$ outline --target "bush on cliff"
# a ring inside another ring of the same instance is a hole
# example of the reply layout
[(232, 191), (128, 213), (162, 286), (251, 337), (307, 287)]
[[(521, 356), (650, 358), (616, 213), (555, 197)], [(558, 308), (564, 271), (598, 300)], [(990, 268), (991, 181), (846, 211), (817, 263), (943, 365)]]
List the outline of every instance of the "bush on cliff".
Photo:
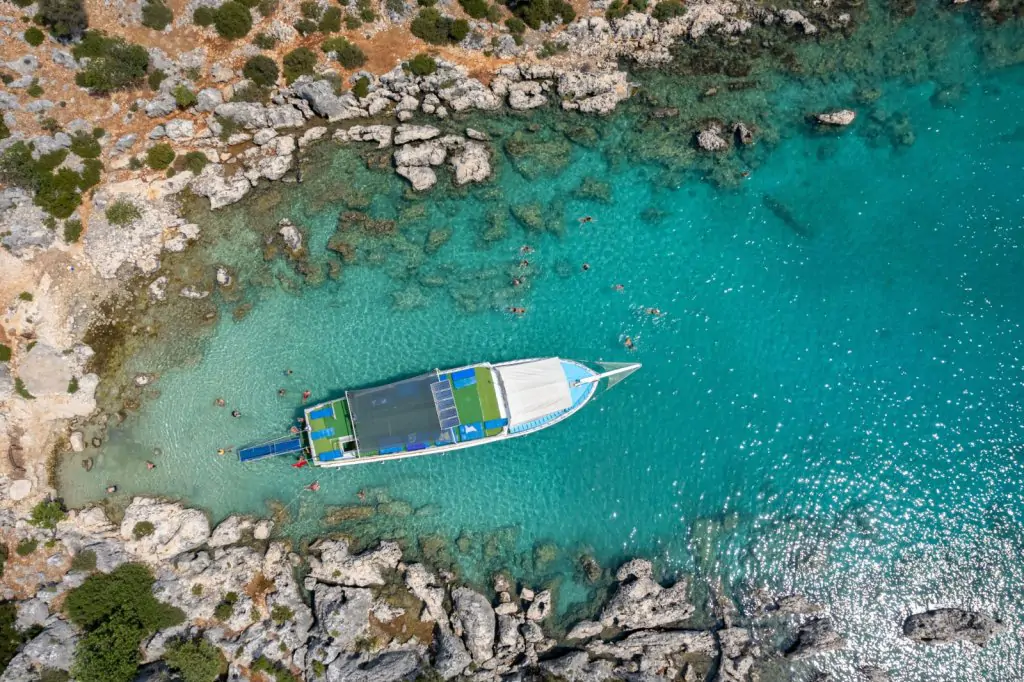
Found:
[(162, 31), (170, 24), (173, 19), (173, 11), (161, 0), (148, 0), (142, 9), (142, 25), (157, 31)]
[(55, 500), (45, 500), (40, 502), (32, 509), (29, 521), (33, 526), (49, 529), (54, 529), (58, 522), (66, 518), (66, 514), (60, 502)]
[(76, 74), (76, 85), (92, 90), (96, 94), (105, 94), (118, 89), (138, 85), (145, 77), (149, 62), (147, 50), (139, 45), (129, 43), (118, 37), (109, 37), (99, 31), (88, 31), (81, 42), (73, 48), (72, 52), (76, 59), (90, 58), (89, 63)]
[(488, 16), (488, 6), (486, 0), (459, 0), (460, 5), (466, 13), (466, 14), (475, 19), (482, 19)]
[(39, 0), (36, 17), (41, 24), (47, 27), (55, 38), (62, 41), (69, 41), (82, 36), (88, 25), (88, 19), (83, 0)]
[(228, 0), (214, 11), (214, 26), (220, 36), (226, 39), (233, 40), (243, 37), (248, 34), (252, 27), (252, 19), (250, 11), (247, 7), (235, 0)]
[(663, 21), (680, 16), (685, 13), (685, 7), (680, 0), (663, 0), (654, 7), (652, 13), (652, 17), (659, 21)]
[(301, 76), (304, 75), (312, 74), (317, 61), (315, 53), (307, 47), (300, 47), (286, 54), (283, 58), (282, 62), (283, 70), (287, 83), (291, 84)]
[(26, 42), (33, 47), (37, 47), (43, 43), (45, 39), (45, 36), (42, 31), (35, 27), (30, 27), (23, 33), (23, 37)]
[(326, 34), (338, 32), (341, 28), (342, 15), (340, 7), (329, 7), (324, 12), (320, 19), (318, 26), (320, 32)]
[(110, 224), (123, 227), (129, 225), (141, 217), (141, 212), (138, 207), (128, 200), (120, 199), (108, 207), (105, 212), (107, 219)]
[(429, 55), (424, 53), (419, 53), (408, 61), (408, 66), (411, 73), (417, 76), (426, 76), (435, 73), (437, 69), (437, 63), (435, 59)]
[(200, 636), (195, 639), (175, 641), (168, 646), (164, 659), (168, 666), (178, 674), (184, 682), (213, 682), (227, 671), (227, 664), (219, 649)]
[(461, 41), (468, 33), (468, 22), (463, 19), (456, 20), (451, 17), (443, 15), (435, 8), (423, 8), (411, 23), (410, 30), (414, 35), (431, 44), (442, 45)]
[(359, 67), (365, 64), (366, 57), (363, 51), (357, 46), (353, 44), (344, 37), (337, 37), (323, 41), (321, 48), (324, 53), (334, 53), (337, 59), (344, 67), (349, 69)]
[(192, 19), (194, 24), (203, 27), (207, 27), (213, 25), (215, 18), (215, 10), (208, 6), (199, 6), (193, 12)]
[(146, 162), (149, 167), (154, 170), (164, 170), (172, 163), (176, 155), (172, 147), (166, 143), (160, 143), (152, 147), (147, 151), (146, 158)]
[(262, 55), (257, 55), (247, 60), (243, 67), (243, 75), (252, 82), (260, 86), (271, 86), (277, 82), (279, 75), (279, 70), (275, 61), (269, 57)]
[(94, 159), (99, 157), (101, 152), (101, 147), (99, 141), (92, 135), (83, 131), (79, 131), (71, 137), (70, 151), (83, 159)]
[(576, 16), (575, 12), (571, 5), (564, 0), (506, 0), (506, 4), (512, 12), (531, 28), (535, 30), (539, 29), (541, 24), (554, 21), (559, 18), (563, 24), (567, 24), (574, 20)]

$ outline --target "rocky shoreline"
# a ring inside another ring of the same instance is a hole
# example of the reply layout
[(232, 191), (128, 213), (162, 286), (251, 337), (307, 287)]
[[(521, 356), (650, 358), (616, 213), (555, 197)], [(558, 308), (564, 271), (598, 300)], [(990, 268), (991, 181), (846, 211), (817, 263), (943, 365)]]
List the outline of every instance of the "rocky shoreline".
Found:
[[(696, 626), (689, 582), (684, 577), (665, 587), (655, 579), (651, 561), (633, 558), (616, 569), (614, 586), (592, 619), (571, 623), (567, 630), (554, 624), (558, 591), (519, 583), (504, 571), (495, 574), (486, 590), (463, 584), (456, 575), (418, 563), (405, 563), (401, 547), (392, 541), (355, 555), (345, 538), (321, 538), (301, 553), (273, 535), (273, 522), (232, 516), (212, 528), (203, 512), (153, 498), (134, 498), (119, 523), (111, 522), (100, 507), (46, 515), (29, 511), (28, 502), (0, 511), (0, 535), (7, 553), (0, 590), (16, 606), (16, 629), (30, 633), (0, 678), (4, 682), (36, 682), (54, 671), (73, 671), (82, 633), (68, 618), (64, 603), (93, 574), (109, 574), (130, 563), (144, 564), (153, 575), (152, 596), (182, 611), (183, 621), (144, 638), (139, 652), (137, 681), (171, 679), (163, 658), (176, 641), (204, 640), (218, 649), (227, 663), (226, 680), (260, 680), (257, 670), (288, 671), (288, 679), (381, 682), (405, 680), (564, 680), (576, 682), (681, 680), (731, 682), (767, 679), (815, 657), (847, 646), (824, 609), (796, 595), (760, 596), (757, 606), (746, 614), (720, 596), (716, 600), (717, 623), (711, 629)], [(902, 631), (912, 641), (933, 644), (964, 640), (981, 647), (1005, 628), (990, 617), (953, 608), (908, 615)], [(860, 679), (876, 681), (890, 679), (882, 668), (864, 667)], [(5, 499), (12, 483), (5, 478), (2, 484)]]

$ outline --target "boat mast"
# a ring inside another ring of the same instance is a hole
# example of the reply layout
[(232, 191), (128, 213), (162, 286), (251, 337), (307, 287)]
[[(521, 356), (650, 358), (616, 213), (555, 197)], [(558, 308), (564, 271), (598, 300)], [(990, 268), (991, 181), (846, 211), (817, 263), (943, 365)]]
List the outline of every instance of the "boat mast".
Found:
[(606, 378), (619, 374), (630, 373), (639, 369), (642, 365), (639, 363), (633, 363), (626, 366), (598, 374), (578, 380), (572, 385), (577, 386), (596, 382)]

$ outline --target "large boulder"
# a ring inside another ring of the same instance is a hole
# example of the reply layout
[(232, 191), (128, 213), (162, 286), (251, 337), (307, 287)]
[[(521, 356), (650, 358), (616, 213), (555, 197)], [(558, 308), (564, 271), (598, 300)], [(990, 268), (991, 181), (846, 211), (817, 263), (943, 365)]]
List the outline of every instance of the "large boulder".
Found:
[(435, 138), (440, 135), (440, 130), (432, 126), (400, 125), (395, 129), (394, 136), (394, 144), (401, 145), (415, 141), (423, 141)]
[(309, 574), (321, 582), (346, 586), (366, 587), (386, 584), (386, 574), (396, 568), (401, 558), (401, 549), (395, 542), (382, 542), (377, 549), (356, 555), (350, 554), (347, 540), (322, 540), (312, 545), (311, 549), (316, 555), (309, 557), (311, 572)]
[(219, 164), (209, 164), (200, 175), (191, 182), (191, 189), (196, 195), (208, 198), (212, 210), (240, 201), (252, 188), (251, 183), (239, 172), (227, 179), (223, 174), (223, 167)]
[(264, 105), (256, 103), (238, 102), (228, 102), (218, 105), (214, 110), (217, 116), (231, 119), (248, 130), (271, 128), (277, 129), (299, 127), (305, 125), (305, 118), (299, 110), (289, 105)]
[(541, 662), (540, 667), (544, 672), (556, 679), (563, 679), (569, 682), (599, 682), (612, 678), (614, 663), (608, 660), (596, 660), (592, 661), (587, 653), (580, 651), (575, 651), (554, 659)]
[(405, 573), (405, 582), (411, 593), (418, 599), (424, 602), (424, 609), (420, 616), (421, 621), (433, 621), (446, 626), (449, 619), (443, 605), (445, 593), (436, 576), (425, 566), (417, 563), (408, 566)]
[(829, 619), (821, 617), (812, 619), (801, 625), (795, 639), (785, 651), (786, 657), (797, 660), (828, 651), (842, 649), (846, 644), (844, 639), (836, 632), (832, 623)]
[(443, 679), (448, 680), (458, 676), (472, 663), (472, 657), (463, 642), (446, 627), (437, 627), (434, 642), (436, 651), (434, 665), (435, 670), (440, 674)]
[(406, 650), (384, 652), (376, 656), (369, 656), (365, 654), (344, 655), (335, 659), (327, 669), (326, 682), (396, 682), (413, 678), (415, 672), (422, 666), (422, 659), (416, 651)]
[(984, 648), (990, 638), (1005, 631), (1005, 626), (987, 615), (955, 608), (943, 608), (910, 615), (904, 621), (903, 632), (906, 637), (916, 642), (927, 644), (939, 644), (957, 641), (967, 641)]
[(219, 524), (214, 530), (208, 542), (209, 547), (218, 547), (236, 544), (242, 540), (243, 534), (252, 531), (254, 523), (251, 519), (235, 515), (231, 515)]
[(120, 529), (120, 534), (130, 554), (147, 563), (156, 564), (202, 546), (210, 539), (210, 525), (206, 516), (199, 510), (186, 508), (178, 503), (165, 502), (154, 498), (136, 497), (127, 508)]
[(293, 92), (308, 103), (310, 107), (317, 115), (327, 119), (332, 122), (340, 120), (362, 117), (368, 115), (359, 106), (358, 100), (352, 94), (336, 95), (332, 84), (325, 80), (301, 82), (293, 88)]
[(468, 588), (462, 587), (453, 590), (452, 595), (455, 608), (452, 619), (456, 634), (460, 632), (474, 661), (480, 664), (492, 658), (496, 628), (495, 613), (488, 599), (482, 595)]
[(845, 109), (816, 114), (815, 119), (819, 124), (831, 126), (846, 126), (851, 124), (856, 118), (856, 113), (852, 110)]
[(396, 173), (409, 181), (414, 191), (423, 191), (435, 185), (437, 181), (437, 177), (435, 171), (431, 168), (427, 166), (416, 166), (400, 165), (396, 167)]
[(25, 681), (39, 679), (30, 671), (44, 669), (69, 671), (74, 660), (74, 651), (78, 640), (78, 636), (73, 626), (64, 620), (52, 615), (48, 620), (39, 634), (26, 644), (19, 654), (10, 662), (1, 679), (5, 682)]
[(350, 650), (357, 640), (365, 636), (370, 626), (369, 616), (374, 603), (374, 596), (369, 588), (349, 588), (337, 586), (331, 586), (319, 583), (314, 592), (314, 598), (316, 622), (321, 630), (330, 634), (334, 640), (333, 645), (343, 650)]
[(492, 170), (490, 163), (490, 156), (486, 146), (477, 142), (467, 142), (461, 151), (453, 154), (450, 160), (455, 174), (455, 185), (462, 185), (472, 182), (483, 182), (490, 177)]
[(58, 351), (45, 343), (39, 342), (30, 350), (22, 361), (19, 370), (19, 375), (29, 393), (37, 397), (66, 394), (73, 375), (71, 369), (68, 356)]
[(38, 207), (34, 205), (32, 195), (19, 188), (0, 189), (0, 243), (14, 255), (20, 258), (32, 255), (38, 251), (50, 247), (55, 240), (55, 231), (47, 228), (45, 222), (47, 215)]

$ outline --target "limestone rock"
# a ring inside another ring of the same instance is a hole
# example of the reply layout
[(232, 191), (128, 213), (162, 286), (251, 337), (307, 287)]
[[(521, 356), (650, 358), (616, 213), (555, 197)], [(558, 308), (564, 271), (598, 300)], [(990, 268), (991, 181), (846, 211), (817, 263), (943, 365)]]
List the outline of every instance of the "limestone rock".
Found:
[(540, 83), (533, 81), (523, 81), (525, 82), (514, 83), (508, 87), (508, 101), (509, 107), (515, 110), (528, 110), (542, 106), (547, 103), (547, 98), (543, 93), (543, 89)]
[[(594, 657), (610, 657), (622, 660), (641, 659), (645, 670), (659, 670), (672, 667), (678, 669), (682, 660), (695, 658), (712, 659), (718, 653), (714, 637), (711, 632), (692, 630), (642, 630), (633, 633), (622, 640), (614, 642), (593, 641), (586, 646), (587, 651)], [(665, 675), (669, 678), (675, 677), (671, 674)]]
[(721, 127), (716, 124), (700, 131), (697, 136), (697, 144), (699, 148), (706, 151), (717, 152), (724, 151), (729, 148), (729, 144), (721, 135)]
[(264, 519), (258, 521), (255, 525), (253, 532), (253, 538), (258, 541), (263, 541), (269, 539), (275, 523), (271, 520)]
[(218, 547), (240, 543), (244, 533), (251, 530), (254, 524), (252, 520), (242, 517), (233, 514), (217, 525), (210, 537), (207, 544), (211, 547)]
[(211, 209), (216, 209), (237, 202), (249, 192), (252, 186), (250, 182), (238, 172), (230, 178), (224, 178), (222, 171), (223, 167), (219, 164), (208, 164), (201, 174), (191, 182), (191, 190), (199, 196), (203, 196), (209, 199)]
[(783, 9), (778, 12), (779, 17), (786, 26), (799, 26), (805, 34), (810, 35), (817, 33), (817, 29), (803, 14), (796, 10), (792, 9)]
[(377, 549), (357, 555), (350, 555), (348, 541), (342, 540), (321, 540), (310, 548), (320, 556), (310, 556), (311, 576), (324, 583), (351, 586), (365, 587), (386, 584), (385, 573), (396, 568), (401, 558), (401, 549), (395, 542), (382, 542)]
[(441, 165), (446, 157), (446, 151), (443, 146), (435, 142), (427, 142), (419, 144), (409, 144), (401, 147), (394, 152), (393, 159), (396, 166), (434, 166)]
[(397, 651), (388, 651), (376, 656), (362, 654), (340, 656), (331, 663), (326, 672), (326, 682), (396, 682), (412, 678), (423, 662), (417, 652), (409, 650), (399, 650)]
[(492, 658), (496, 626), (494, 611), (486, 597), (465, 587), (461, 587), (454, 590), (452, 594), (455, 610), (453, 614), (453, 624), (457, 632), (461, 629), (463, 638), (474, 661), (480, 664)]
[(144, 109), (147, 116), (151, 118), (156, 118), (168, 116), (177, 110), (177, 104), (175, 98), (169, 93), (162, 93), (147, 102)]
[(396, 167), (396, 172), (401, 176), (409, 180), (412, 187), (415, 191), (423, 191), (435, 185), (437, 181), (437, 176), (432, 168), (425, 166), (412, 166), (400, 165)]
[[(177, 503), (164, 502), (153, 498), (136, 497), (127, 508), (120, 529), (120, 534), (126, 545), (127, 550), (139, 560), (147, 563), (156, 564), (202, 546), (210, 537), (210, 523), (203, 513), (194, 509), (188, 509)], [(134, 532), (138, 523), (152, 523), (153, 532), (136, 540)]]
[(36, 598), (23, 601), (17, 602), (16, 607), (17, 614), (16, 619), (16, 626), (18, 630), (25, 630), (33, 626), (44, 624), (50, 615), (48, 606), (43, 600)]
[(350, 650), (357, 640), (365, 636), (370, 626), (369, 616), (374, 602), (374, 596), (370, 589), (362, 588), (350, 588), (321, 584), (314, 590), (314, 600), (316, 621), (324, 632), (330, 633), (334, 640), (334, 645), (344, 650)]
[(440, 130), (432, 126), (400, 125), (395, 129), (394, 138), (394, 144), (399, 145), (403, 145), (409, 142), (429, 140), (434, 138), (440, 135)]
[(442, 625), (448, 625), (448, 615), (443, 606), (444, 596), (444, 588), (440, 586), (436, 576), (422, 564), (412, 564), (407, 567), (404, 578), (406, 585), (414, 596), (424, 602), (424, 609), (420, 620), (427, 621), (434, 621)]
[(987, 615), (955, 608), (942, 608), (911, 615), (904, 620), (903, 632), (906, 637), (916, 642), (928, 644), (938, 644), (956, 641), (967, 641), (979, 647), (984, 647), (990, 638), (1005, 631), (1005, 626)]
[(652, 579), (652, 568), (650, 562), (643, 560), (634, 560), (621, 567), (617, 573), (619, 584), (615, 593), (602, 610), (599, 621), (606, 627), (616, 627), (628, 629), (659, 627), (683, 621), (690, 617), (695, 609), (688, 601), (686, 581), (681, 580), (671, 587), (664, 588)]
[(436, 649), (434, 667), (444, 680), (448, 680), (458, 676), (469, 666), (473, 659), (463, 642), (446, 627), (438, 627), (436, 631), (434, 642)]
[(380, 125), (365, 126), (355, 125), (345, 130), (339, 130), (334, 134), (334, 138), (343, 141), (374, 141), (378, 143), (378, 148), (385, 148), (391, 146), (393, 135), (393, 131), (390, 126)]
[(305, 118), (299, 110), (289, 105), (264, 105), (256, 103), (240, 102), (228, 102), (218, 105), (214, 110), (217, 116), (228, 118), (233, 120), (247, 130), (255, 130), (269, 127), (276, 129), (300, 127), (305, 124)]
[(73, 627), (68, 622), (53, 616), (46, 623), (42, 632), (32, 639), (10, 663), (3, 675), (5, 681), (38, 679), (28, 671), (45, 668), (69, 671), (74, 659), (74, 650), (78, 640), (78, 636)]
[(853, 110), (843, 109), (824, 113), (820, 113), (815, 116), (817, 122), (824, 125), (839, 126), (846, 126), (851, 124), (856, 118), (856, 114)]
[(323, 138), (328, 132), (327, 128), (323, 126), (315, 126), (306, 130), (298, 140), (298, 146), (301, 150), (314, 142)]
[(32, 195), (19, 188), (0, 189), (0, 243), (18, 258), (29, 258), (40, 250), (48, 248), (55, 242), (55, 232), (45, 227), (46, 213), (34, 205)]
[(750, 672), (753, 667), (756, 657), (760, 655), (759, 649), (753, 644), (750, 631), (744, 628), (733, 627), (720, 630), (716, 633), (721, 653), (717, 682), (747, 682), (750, 678)]
[(795, 641), (789, 646), (785, 652), (786, 657), (797, 660), (824, 652), (845, 648), (845, 641), (835, 630), (830, 620), (826, 618), (814, 618), (800, 626)]
[(597, 636), (603, 631), (604, 627), (601, 623), (594, 621), (581, 621), (574, 626), (566, 635), (566, 639), (571, 640), (579, 640), (586, 639)]
[(332, 84), (324, 80), (298, 83), (293, 89), (295, 95), (305, 100), (316, 114), (332, 122), (365, 116), (367, 114), (359, 106), (358, 100), (352, 95), (347, 93), (340, 96), (335, 94)]
[(287, 248), (293, 252), (299, 251), (303, 245), (303, 238), (299, 229), (286, 218), (280, 221), (278, 233), (283, 240)]
[(187, 140), (194, 137), (194, 124), (191, 120), (185, 119), (174, 119), (164, 124), (165, 133), (168, 138), (175, 141)]
[(197, 103), (195, 107), (198, 112), (211, 112), (215, 110), (217, 106), (223, 103), (223, 97), (219, 89), (215, 88), (203, 88), (197, 94)]
[(551, 660), (540, 662), (541, 670), (558, 679), (563, 679), (569, 682), (601, 682), (612, 678), (614, 665), (613, 661), (603, 660), (597, 660), (591, 661), (587, 653), (580, 651), (576, 651)]
[(482, 182), (488, 179), (491, 173), (490, 157), (487, 148), (482, 144), (475, 142), (470, 142), (465, 144), (461, 151), (452, 155), (451, 161), (455, 174), (455, 185), (463, 185), (470, 182)]
[(535, 599), (530, 605), (526, 614), (526, 618), (533, 621), (539, 621), (545, 619), (549, 614), (551, 610), (552, 600), (552, 594), (550, 590), (544, 590), (536, 595)]

